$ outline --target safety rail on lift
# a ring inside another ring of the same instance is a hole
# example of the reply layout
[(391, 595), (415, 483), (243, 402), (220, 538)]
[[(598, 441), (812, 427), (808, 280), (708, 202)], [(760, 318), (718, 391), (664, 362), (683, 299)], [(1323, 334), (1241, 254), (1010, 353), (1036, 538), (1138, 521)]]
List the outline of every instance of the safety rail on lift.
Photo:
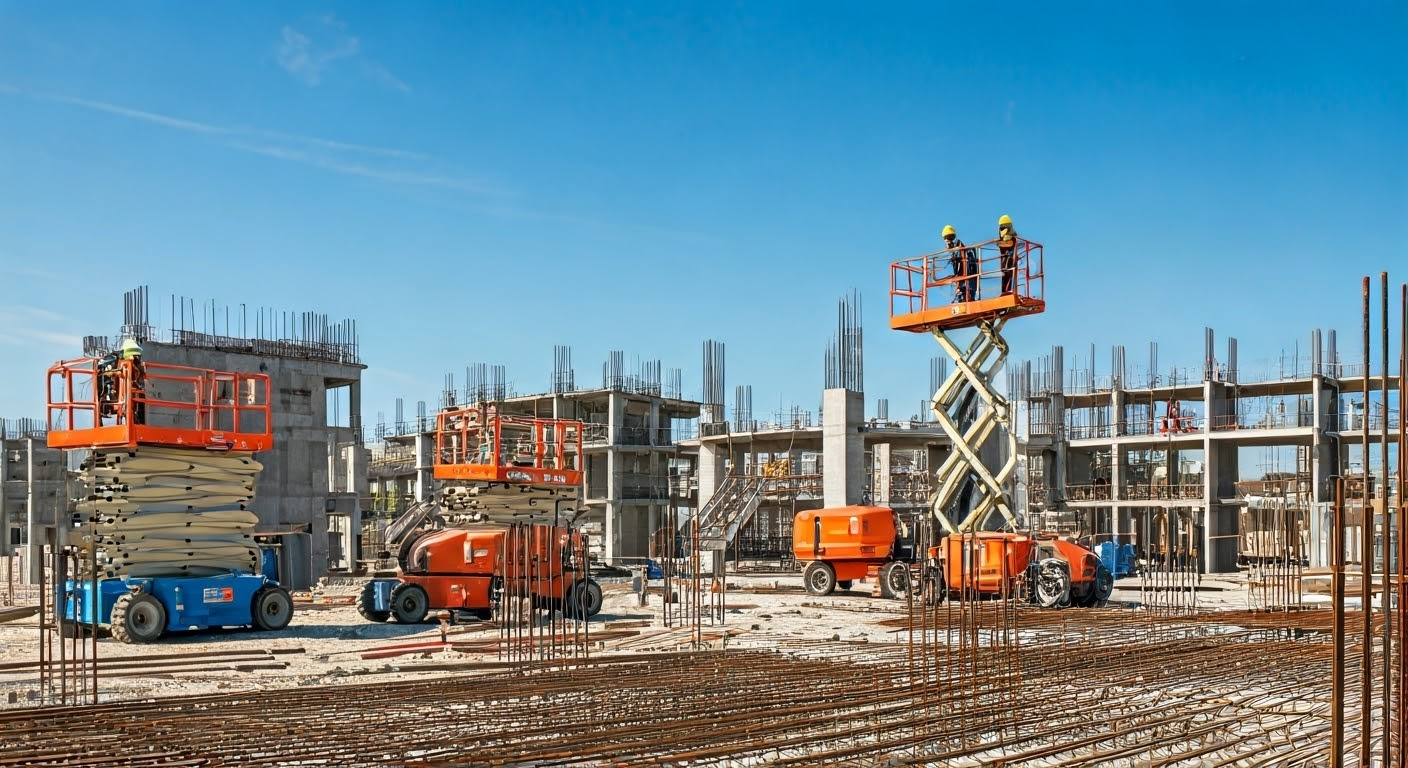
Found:
[[(890, 310), (892, 329), (917, 332), (975, 326), (983, 320), (1041, 313), (1045, 310), (1043, 245), (1017, 237), (1011, 253), (1004, 264), (1003, 249), (996, 240), (941, 251), (894, 262), (891, 266)], [(975, 269), (965, 254), (970, 251), (976, 259)]]
[(235, 373), (168, 364), (88, 357), (59, 362), (49, 369), (47, 379), (48, 444), (51, 448), (78, 449), (135, 447), (143, 445), (257, 452), (273, 445), (270, 400), (270, 381), (268, 375)]
[(582, 421), (500, 414), (495, 405), (472, 405), (444, 410), (437, 415), (435, 460), (432, 474), (438, 479), (572, 487), (581, 486), (583, 425)]

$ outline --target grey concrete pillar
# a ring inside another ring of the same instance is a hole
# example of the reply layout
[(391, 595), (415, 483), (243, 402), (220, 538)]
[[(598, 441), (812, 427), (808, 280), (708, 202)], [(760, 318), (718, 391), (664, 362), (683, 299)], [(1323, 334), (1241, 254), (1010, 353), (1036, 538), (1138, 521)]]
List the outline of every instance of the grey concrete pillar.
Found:
[(823, 393), (822, 439), (823, 443), (823, 500), (826, 508), (860, 504), (864, 483), (864, 446), (860, 431), (864, 417), (863, 394), (840, 388), (832, 388)]
[(878, 443), (873, 446), (873, 471), (874, 475), (873, 494), (873, 504), (880, 506), (889, 506), (891, 495), (891, 443)]
[(434, 488), (433, 465), (434, 461), (435, 442), (434, 433), (421, 433), (416, 435), (414, 441), (415, 461), (414, 497), (417, 502), (425, 502), (433, 498)]

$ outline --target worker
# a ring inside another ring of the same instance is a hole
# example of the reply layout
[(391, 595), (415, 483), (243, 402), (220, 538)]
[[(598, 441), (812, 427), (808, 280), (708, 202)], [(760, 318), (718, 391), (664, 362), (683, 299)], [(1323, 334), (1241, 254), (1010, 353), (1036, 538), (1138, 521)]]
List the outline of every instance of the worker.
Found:
[(1000, 263), (1002, 274), (1001, 292), (1004, 296), (1014, 293), (1016, 279), (1017, 259), (1016, 251), (1017, 245), (1017, 236), (1011, 217), (1005, 214), (998, 219), (998, 235), (997, 239), (1000, 255)]
[(947, 250), (950, 254), (949, 259), (955, 278), (959, 278), (955, 284), (955, 302), (960, 303), (976, 300), (978, 283), (978, 262), (975, 250), (967, 247), (957, 236), (955, 227), (946, 224), (942, 231)]
[(142, 359), (142, 349), (134, 338), (129, 337), (124, 339), (119, 351), (119, 355), (122, 360), (128, 361), (130, 373), (128, 396), (131, 403), (131, 411), (134, 424), (145, 424), (145, 369)]

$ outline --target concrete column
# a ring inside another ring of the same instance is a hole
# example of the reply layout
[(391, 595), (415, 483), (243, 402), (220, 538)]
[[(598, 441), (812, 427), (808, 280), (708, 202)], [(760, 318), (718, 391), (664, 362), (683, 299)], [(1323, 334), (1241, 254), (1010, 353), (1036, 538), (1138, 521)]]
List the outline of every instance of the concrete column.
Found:
[(608, 563), (614, 562), (617, 557), (621, 556), (623, 543), (623, 506), (621, 500), (624, 467), (621, 454), (616, 447), (619, 443), (620, 431), (624, 424), (625, 399), (615, 392), (609, 392), (608, 397), (608, 420), (609, 446), (605, 456), (607, 464), (607, 481), (604, 529), (604, 557)]
[(863, 394), (840, 388), (832, 388), (823, 393), (822, 439), (823, 443), (823, 500), (826, 508), (860, 504), (864, 483), (864, 447), (860, 429), (863, 424), (864, 410)]
[(363, 443), (361, 407), (361, 381), (355, 381), (347, 385), (349, 416), (349, 426), (353, 432), (352, 443), (359, 445)]
[(422, 433), (416, 435), (414, 444), (415, 454), (415, 462), (414, 497), (416, 502), (425, 502), (431, 499), (434, 492), (433, 459), (435, 447), (434, 433)]
[(878, 506), (889, 506), (891, 490), (891, 443), (878, 443), (873, 446), (873, 462), (874, 484), (873, 503)]

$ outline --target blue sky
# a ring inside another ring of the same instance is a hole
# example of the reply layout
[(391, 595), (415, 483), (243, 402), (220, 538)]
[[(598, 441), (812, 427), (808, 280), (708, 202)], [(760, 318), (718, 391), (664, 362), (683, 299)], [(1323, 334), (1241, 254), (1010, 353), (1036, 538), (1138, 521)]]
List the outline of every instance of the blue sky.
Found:
[(700, 342), (725, 341), (730, 402), (735, 384), (753, 384), (755, 418), (788, 404), (815, 410), (838, 298), (853, 287), (863, 296), (868, 407), (888, 396), (892, 415), (907, 416), (926, 395), (932, 339), (887, 330), (888, 262), (934, 249), (949, 222), (970, 242), (988, 238), (999, 213), (1011, 213), (1023, 235), (1046, 244), (1048, 313), (1009, 325), (1015, 358), (1041, 356), (1056, 342), (1107, 370), (1110, 344), (1127, 344), (1132, 365), (1147, 358), (1147, 340), (1159, 340), (1161, 367), (1199, 365), (1204, 324), (1239, 339), (1244, 370), (1307, 342), (1312, 327), (1339, 328), (1345, 356), (1358, 357), (1359, 276), (1390, 269), (1395, 292), (1408, 273), (1401, 233), (1408, 208), (1408, 61), (1399, 44), (1408, 28), (1402, 3), (864, 3), (342, 4), (37, 3), (0, 0), (0, 354), (0, 416), (39, 416), (44, 366), (77, 353), (79, 336), (117, 331), (125, 289), (145, 283), (164, 316), (168, 294), (357, 318), (367, 364), (363, 418), (392, 413), (394, 397), (435, 400), (444, 374), (476, 361), (503, 365), (520, 393), (546, 388), (554, 344), (572, 345), (579, 384), (594, 384), (609, 350), (683, 369), (686, 396), (700, 396)]

